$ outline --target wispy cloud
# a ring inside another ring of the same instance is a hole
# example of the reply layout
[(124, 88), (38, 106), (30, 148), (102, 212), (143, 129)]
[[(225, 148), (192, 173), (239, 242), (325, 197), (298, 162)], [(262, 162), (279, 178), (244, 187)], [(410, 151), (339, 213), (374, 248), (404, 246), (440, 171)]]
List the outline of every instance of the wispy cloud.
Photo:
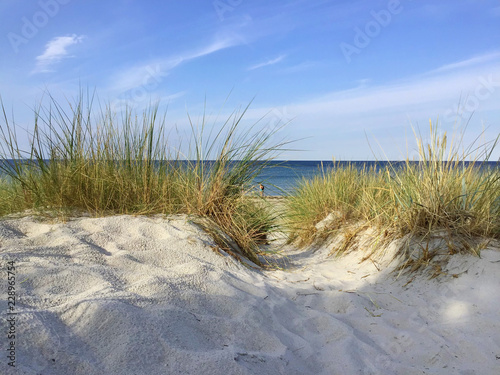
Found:
[(244, 43), (243, 39), (233, 35), (217, 39), (209, 44), (202, 46), (198, 48), (186, 51), (180, 54), (168, 57), (156, 59), (140, 63), (134, 66), (130, 66), (116, 73), (112, 80), (109, 90), (116, 92), (123, 92), (141, 86), (147, 87), (152, 80), (159, 83), (168, 75), (171, 70), (179, 66), (192, 60), (206, 56), (231, 47), (240, 45)]
[(208, 45), (198, 49), (191, 52), (186, 53), (182, 58), (183, 61), (190, 60), (217, 52), (224, 49), (243, 44), (244, 40), (236, 35), (230, 35), (219, 38)]
[[(302, 114), (321, 113), (330, 116), (358, 116), (363, 114), (365, 117), (369, 113), (384, 111), (412, 111), (416, 108), (426, 108), (430, 111), (445, 110), (456, 104), (460, 97), (466, 97), (473, 94), (478, 88), (482, 87), (482, 82), (488, 80), (488, 70), (482, 74), (468, 73), (455, 74), (445, 77), (437, 77), (425, 80), (391, 84), (381, 86), (369, 87), (331, 93), (325, 97), (319, 98), (306, 103), (297, 104), (295, 111)], [(494, 83), (500, 76), (500, 70), (497, 70), (493, 76)], [(493, 105), (492, 101), (483, 104)], [(497, 104), (495, 109), (500, 109)]]
[(281, 69), (280, 72), (286, 74), (292, 74), (301, 72), (309, 70), (320, 67), (324, 65), (322, 62), (316, 61), (306, 61), (301, 63)]
[[(450, 64), (456, 68), (438, 72), (434, 71), (424, 74), (382, 84), (373, 84), (369, 81), (356, 82), (351, 89), (334, 91), (325, 95), (313, 96), (306, 100), (279, 104), (287, 113), (292, 114), (294, 119), (292, 124), (297, 138), (306, 135), (312, 135), (313, 141), (300, 143), (305, 149), (322, 150), (315, 158), (328, 160), (331, 156), (342, 159), (372, 160), (374, 157), (366, 143), (366, 133), (372, 142), (375, 135), (383, 150), (390, 150), (386, 156), (376, 154), (380, 157), (397, 160), (405, 155), (405, 131), (410, 129), (408, 125), (417, 126), (428, 123), (429, 119), (438, 120), (442, 129), (452, 131), (455, 127), (467, 123), (470, 116), (474, 114), (464, 143), (470, 144), (486, 125), (485, 140), (494, 139), (498, 134), (495, 127), (500, 109), (500, 65), (497, 59), (485, 58), (483, 63), (464, 63), (471, 60), (478, 62), (480, 58), (467, 60)], [(498, 150), (491, 160), (499, 157)], [(488, 128), (488, 124), (494, 124), (492, 129)], [(373, 150), (378, 153), (377, 145)]]
[(254, 65), (248, 68), (249, 71), (261, 68), (266, 66), (273, 65), (282, 61), (286, 56), (287, 55), (281, 55), (276, 58), (269, 60), (265, 62)]
[[(471, 98), (468, 106), (474, 105), (474, 110), (500, 110), (500, 105), (497, 99), (500, 98), (500, 55), (490, 54), (451, 64), (446, 69), (440, 68), (422, 75), (380, 85), (369, 85), (370, 81), (358, 82), (357, 86), (347, 90), (335, 91), (320, 97), (315, 97), (303, 102), (285, 104), (291, 112), (306, 116), (314, 116), (323, 118), (318, 123), (330, 124), (331, 119), (345, 119), (351, 121), (356, 118), (363, 119), (370, 119), (379, 114), (384, 115), (398, 113), (404, 115), (419, 116), (425, 112), (429, 117), (433, 114), (442, 115), (456, 107), (461, 96), (462, 101)], [(345, 123), (340, 120), (339, 124)]]
[(63, 59), (68, 57), (68, 48), (71, 46), (82, 42), (85, 36), (78, 36), (74, 34), (70, 36), (62, 36), (54, 38), (46, 44), (44, 53), (36, 57), (36, 67), (32, 73), (42, 73), (54, 71), (50, 68)]
[(461, 61), (445, 65), (441, 67), (430, 72), (431, 73), (438, 73), (473, 66), (487, 63), (493, 60), (498, 60), (500, 57), (500, 51), (494, 52), (477, 56)]
[(187, 92), (185, 91), (181, 91), (176, 93), (164, 96), (160, 99), (160, 102), (164, 103), (168, 103), (182, 97), (186, 95)]

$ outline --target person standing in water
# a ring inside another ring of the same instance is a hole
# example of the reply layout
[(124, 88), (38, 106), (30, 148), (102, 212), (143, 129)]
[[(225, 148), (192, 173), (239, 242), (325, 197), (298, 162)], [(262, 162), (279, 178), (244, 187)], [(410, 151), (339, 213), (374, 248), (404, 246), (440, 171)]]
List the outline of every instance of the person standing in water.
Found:
[(259, 186), (260, 190), (260, 194), (262, 198), (264, 195), (264, 189), (265, 189), (264, 185), (260, 184)]

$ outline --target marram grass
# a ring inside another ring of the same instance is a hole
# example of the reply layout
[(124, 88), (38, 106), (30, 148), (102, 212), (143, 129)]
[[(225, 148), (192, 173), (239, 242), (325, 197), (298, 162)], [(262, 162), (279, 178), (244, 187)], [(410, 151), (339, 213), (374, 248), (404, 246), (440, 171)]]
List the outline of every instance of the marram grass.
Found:
[[(406, 160), (402, 165), (395, 166), (391, 165), (381, 170), (359, 170), (350, 165), (343, 167), (339, 165), (310, 180), (303, 180), (289, 199), (287, 219), (291, 239), (303, 244), (309, 244), (337, 232), (360, 232), (364, 228), (371, 227), (375, 232), (373, 244), (382, 249), (381, 244), (406, 237), (405, 245), (419, 243), (422, 251), (412, 252), (408, 246), (402, 246), (401, 251), (407, 255), (407, 266), (430, 260), (434, 255), (443, 253), (443, 248), (428, 249), (430, 242), (438, 236), (445, 238), (445, 253), (470, 252), (477, 254), (484, 239), (500, 239), (500, 168), (488, 168), (485, 164), (497, 144), (498, 138), (490, 143), (473, 149), (473, 145), (465, 148), (461, 144), (449, 139), (447, 135), (438, 135), (437, 127), (430, 124), (430, 143), (424, 144), (422, 136), (416, 135), (419, 153), (419, 161)], [(334, 218), (325, 227), (317, 228), (319, 222), (332, 212)], [(351, 250), (352, 238), (340, 247), (341, 251)]]
[(242, 194), (243, 190), (280, 150), (284, 143), (271, 143), (272, 131), (258, 133), (257, 127), (244, 131), (241, 122), (246, 110), (241, 113), (234, 113), (221, 125), (206, 126), (204, 115), (201, 125), (191, 124), (193, 134), (188, 155), (181, 155), (178, 146), (169, 143), (166, 116), (160, 116), (156, 105), (137, 116), (129, 109), (119, 117), (109, 108), (93, 110), (93, 98), (82, 96), (67, 109), (51, 97), (48, 107), (40, 106), (35, 112), (35, 120), (28, 150), (19, 148), (18, 130), (8, 119), (4, 109), (0, 145), (3, 177), (0, 181), (0, 214), (4, 215), (29, 209), (64, 215), (85, 212), (98, 216), (114, 214), (187, 214), (208, 218), (212, 226), (228, 235), (251, 261), (259, 263), (256, 253), (257, 245), (274, 225), (269, 210)]

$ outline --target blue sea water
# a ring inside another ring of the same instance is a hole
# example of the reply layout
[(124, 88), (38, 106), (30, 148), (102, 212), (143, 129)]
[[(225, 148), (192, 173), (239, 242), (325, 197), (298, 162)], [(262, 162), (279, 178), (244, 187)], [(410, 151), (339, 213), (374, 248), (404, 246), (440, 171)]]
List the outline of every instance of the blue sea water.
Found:
[[(261, 182), (265, 187), (265, 194), (273, 196), (282, 196), (292, 192), (297, 186), (302, 178), (308, 179), (313, 177), (337, 166), (346, 166), (350, 164), (359, 169), (365, 168), (369, 170), (374, 167), (376, 170), (383, 169), (390, 164), (395, 168), (402, 166), (406, 163), (402, 161), (330, 161), (272, 161), (269, 166), (266, 166), (260, 174), (254, 179), (255, 191), (258, 191), (258, 186)], [(500, 168), (499, 162), (486, 162), (485, 166)], [(464, 162), (465, 166), (469, 163)]]
[(265, 194), (273, 196), (282, 196), (292, 192), (298, 185), (301, 179), (308, 179), (331, 169), (336, 165), (339, 166), (351, 164), (358, 168), (366, 167), (371, 169), (372, 167), (379, 168), (385, 166), (387, 162), (364, 161), (338, 162), (328, 161), (272, 161), (269, 165), (265, 167), (259, 175), (254, 179), (255, 189), (258, 190), (258, 186), (261, 182), (265, 187)]

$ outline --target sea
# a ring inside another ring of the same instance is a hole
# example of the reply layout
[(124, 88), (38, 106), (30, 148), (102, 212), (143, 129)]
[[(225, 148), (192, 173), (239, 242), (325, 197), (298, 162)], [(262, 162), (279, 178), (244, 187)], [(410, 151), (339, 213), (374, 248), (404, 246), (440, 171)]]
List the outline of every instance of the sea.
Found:
[[(271, 161), (254, 180), (255, 191), (258, 192), (259, 188), (259, 184), (263, 184), (265, 188), (265, 194), (272, 196), (284, 196), (292, 192), (303, 178), (309, 179), (333, 168), (351, 165), (359, 169), (365, 168), (368, 170), (373, 169), (377, 170), (384, 169), (390, 165), (394, 168), (397, 169), (405, 165), (406, 161), (307, 161)], [(493, 162), (489, 161), (481, 165), (481, 167), (496, 168), (500, 168), (500, 161)], [(462, 162), (467, 166), (468, 162)]]

